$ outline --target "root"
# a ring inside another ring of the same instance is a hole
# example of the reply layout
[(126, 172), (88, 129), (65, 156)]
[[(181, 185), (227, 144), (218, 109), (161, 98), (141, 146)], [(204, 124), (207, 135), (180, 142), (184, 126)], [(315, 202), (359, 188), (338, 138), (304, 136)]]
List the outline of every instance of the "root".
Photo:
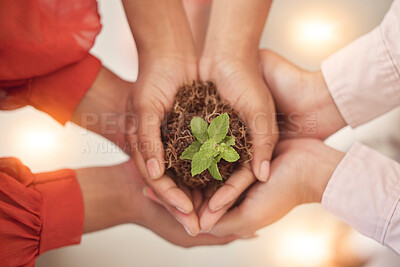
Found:
[[(171, 173), (177, 183), (182, 183), (193, 189), (207, 189), (212, 191), (222, 185), (240, 165), (251, 160), (251, 142), (249, 136), (247, 127), (234, 110), (227, 102), (221, 100), (212, 82), (196, 82), (194, 81), (181, 87), (178, 93), (172, 110), (167, 114), (162, 126), (162, 136), (165, 152), (165, 162), (167, 171)], [(217, 164), (224, 181), (219, 181), (213, 178), (207, 170), (200, 174), (193, 177), (191, 175), (191, 161), (187, 160), (183, 160), (179, 158), (182, 153), (195, 139), (190, 130), (190, 122), (193, 117), (197, 116), (201, 117), (209, 123), (222, 113), (228, 113), (230, 120), (230, 125), (228, 135), (235, 137), (236, 143), (234, 147), (241, 157), (236, 163), (230, 163), (222, 160)]]

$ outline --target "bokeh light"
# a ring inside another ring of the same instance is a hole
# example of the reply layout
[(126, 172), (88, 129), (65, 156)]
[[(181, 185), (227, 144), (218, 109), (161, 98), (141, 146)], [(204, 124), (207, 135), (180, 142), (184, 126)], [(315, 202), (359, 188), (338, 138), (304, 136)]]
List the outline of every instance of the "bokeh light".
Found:
[(57, 139), (58, 135), (50, 129), (35, 127), (37, 128), (27, 128), (20, 132), (19, 141), (19, 146), (20, 146), (29, 153), (43, 153), (47, 154), (48, 152), (52, 151), (56, 148), (57, 144)]
[(333, 22), (326, 21), (317, 19), (310, 19), (304, 21), (298, 25), (298, 37), (299, 41), (307, 45), (315, 46), (329, 43), (335, 40), (338, 37), (335, 33), (335, 28)]
[(299, 228), (301, 229), (290, 229), (282, 234), (278, 241), (278, 245), (279, 249), (277, 250), (281, 262), (285, 262), (288, 266), (321, 266), (322, 263), (330, 259), (331, 255), (331, 243), (332, 241), (330, 236), (322, 232), (315, 231), (315, 232), (306, 230)]

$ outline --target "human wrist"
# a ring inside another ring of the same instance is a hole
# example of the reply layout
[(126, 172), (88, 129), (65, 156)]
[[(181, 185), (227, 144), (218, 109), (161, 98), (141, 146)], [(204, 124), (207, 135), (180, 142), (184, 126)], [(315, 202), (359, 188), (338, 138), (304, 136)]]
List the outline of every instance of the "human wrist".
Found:
[(186, 65), (193, 64), (197, 64), (197, 58), (193, 41), (188, 44), (180, 47), (176, 46), (169, 48), (164, 47), (160, 48), (151, 48), (153, 47), (138, 49), (139, 65), (148, 65), (152, 65), (156, 64), (161, 61), (170, 62), (179, 62)]
[(99, 115), (102, 113), (115, 113), (120, 114), (126, 110), (122, 104), (121, 106), (121, 100), (125, 100), (127, 98), (129, 91), (133, 84), (124, 80), (123, 80), (109, 70), (103, 67), (90, 88), (81, 101), (75, 110), (73, 115), (71, 121), (81, 126), (85, 126), (83, 119), (85, 113), (89, 113)]
[(232, 46), (227, 46), (219, 48), (217, 47), (213, 47), (207, 46), (204, 50), (200, 58), (199, 63), (201, 65), (208, 65), (220, 63), (225, 63), (225, 62), (242, 64), (255, 63), (257, 64), (258, 56), (258, 50), (256, 45), (253, 49), (248, 47), (236, 48)]
[(312, 175), (308, 175), (304, 178), (305, 180), (305, 190), (302, 191), (306, 193), (302, 197), (303, 203), (319, 203), (322, 201), (322, 197), (328, 184), (331, 177), (339, 164), (344, 157), (345, 153), (339, 151), (329, 147), (323, 144), (322, 149), (313, 152), (314, 165), (315, 167), (312, 171)]
[(140, 175), (133, 160), (132, 159), (126, 162), (125, 162), (118, 166), (118, 172), (121, 173), (121, 178), (120, 183), (124, 188), (124, 192), (121, 196), (121, 211), (125, 220), (129, 223), (142, 224), (145, 216), (146, 211), (140, 208), (143, 206), (141, 204), (144, 198), (143, 191), (145, 184), (143, 179)]
[(84, 232), (87, 233), (107, 228), (113, 226), (130, 222), (132, 215), (127, 214), (124, 200), (128, 193), (123, 178), (120, 165), (116, 165), (118, 166), (86, 168), (76, 170), (76, 176), (80, 186), (84, 202), (85, 217), (84, 224)]
[(94, 82), (89, 90), (82, 99), (77, 107), (74, 111), (71, 121), (76, 124), (86, 129), (101, 135), (121, 147), (124, 147), (125, 143), (123, 134), (121, 130), (123, 127), (121, 119), (122, 115), (125, 111), (125, 104), (130, 90), (133, 84), (122, 79), (107, 69), (103, 67), (100, 71)]
[(178, 78), (182, 76), (180, 75), (182, 74), (189, 77), (193, 77), (197, 76), (198, 59), (196, 55), (191, 53), (162, 52), (163, 53), (145, 53), (139, 54), (139, 75), (138, 79), (147, 74), (152, 73), (159, 73), (160, 77), (157, 78), (163, 77), (166, 75), (171, 75)]
[(324, 136), (325, 138), (339, 130), (347, 125), (338, 108), (330, 92), (327, 84), (325, 80), (321, 71), (316, 71), (318, 72), (311, 73), (311, 87), (313, 91), (317, 97), (316, 101), (318, 106), (321, 111), (321, 114), (324, 120), (329, 120), (329, 124), (325, 126), (330, 128), (324, 130), (330, 134), (328, 136)]
[(249, 58), (257, 60), (258, 54), (258, 38), (257, 41), (251, 42), (243, 42), (243, 40), (233, 40), (229, 42), (225, 40), (221, 41), (217, 40), (210, 41), (206, 41), (204, 49), (202, 53), (201, 58), (205, 59), (224, 60), (249, 60)]
[(258, 72), (258, 68), (257, 55), (256, 53), (252, 56), (253, 53), (249, 51), (246, 57), (244, 54), (238, 53), (236, 54), (225, 51), (221, 53), (216, 52), (212, 54), (202, 55), (199, 61), (199, 73), (201, 79), (216, 79), (219, 77), (228, 77), (236, 73), (241, 73)]

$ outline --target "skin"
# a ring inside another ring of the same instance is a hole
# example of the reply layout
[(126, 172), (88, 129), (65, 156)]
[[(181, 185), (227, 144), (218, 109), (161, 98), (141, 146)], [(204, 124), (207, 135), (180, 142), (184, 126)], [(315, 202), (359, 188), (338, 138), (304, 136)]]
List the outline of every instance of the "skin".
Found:
[(211, 8), (211, 4), (212, 0), (208, 1), (184, 0), (183, 1), (184, 6), (192, 34), (195, 45), (196, 53), (197, 56), (201, 56), (204, 46), (210, 14)]
[(132, 155), (140, 173), (148, 185), (152, 187), (154, 191), (179, 221), (183, 222), (191, 235), (197, 235), (199, 231), (199, 225), (192, 201), (188, 195), (188, 190), (178, 188), (171, 178), (165, 175), (164, 156), (160, 128), (163, 117), (172, 107), (178, 88), (186, 82), (197, 79), (197, 62), (196, 51), (189, 26), (181, 0), (162, 1), (150, 0), (151, 1), (124, 0), (123, 2), (129, 23), (136, 42), (139, 56), (139, 76), (129, 93), (127, 100), (126, 113), (126, 140), (132, 150)]
[[(121, 224), (132, 223), (144, 226), (170, 242), (183, 247), (190, 247), (200, 245), (215, 245), (229, 243), (237, 238), (233, 236), (221, 238), (203, 234), (193, 237), (188, 235), (181, 223), (164, 208), (146, 197), (143, 190), (145, 183), (132, 160), (122, 164), (108, 167), (99, 167), (80, 169), (76, 170), (77, 178), (80, 185), (84, 201), (85, 210), (84, 231), (86, 233), (100, 230)], [(121, 104), (121, 99), (127, 98), (133, 84), (121, 79), (106, 68), (102, 68), (93, 84), (74, 112), (71, 121), (89, 130), (104, 136), (113, 142), (123, 147), (125, 143), (123, 129), (115, 125), (123, 124), (124, 120), (120, 115), (125, 112), (125, 106)], [(100, 119), (93, 121), (86, 120), (88, 116)], [(113, 114), (108, 117), (104, 120), (104, 114)], [(163, 224), (158, 223), (162, 220)]]
[[(210, 25), (218, 25), (211, 29), (225, 29), (221, 32), (211, 30), (207, 36), (207, 40), (199, 65), (200, 75), (216, 82), (222, 96), (233, 102), (243, 117), (262, 125), (272, 125), (272, 129), (266, 129), (254, 136), (255, 130), (251, 131), (257, 144), (256, 148), (263, 148), (268, 153), (255, 153), (262, 163), (264, 157), (269, 158), (276, 140), (274, 120), (263, 117), (261, 122), (254, 119), (254, 114), (267, 114), (274, 105), (267, 86), (263, 83), (263, 77), (277, 101), (278, 112), (290, 113), (295, 111), (308, 112), (308, 108), (318, 112), (317, 119), (329, 117), (337, 118), (339, 113), (331, 98), (320, 73), (308, 73), (299, 69), (269, 51), (262, 51), (254, 57), (251, 52), (258, 43), (261, 21), (265, 20), (266, 14), (258, 12), (259, 18), (252, 20), (244, 15), (242, 22), (247, 19), (255, 23), (250, 27), (243, 27), (243, 35), (248, 37), (249, 42), (235, 42), (234, 37), (215, 38), (229, 31), (229, 26), (216, 15), (223, 5), (216, 4), (211, 15)], [(165, 93), (170, 93), (173, 88), (177, 88), (178, 80), (174, 80), (175, 76), (185, 77), (195, 65), (190, 59), (194, 58), (194, 49), (182, 49), (183, 53), (175, 55), (168, 46), (157, 47), (158, 43), (152, 43), (152, 37), (137, 38), (142, 72), (136, 84), (126, 83), (108, 72), (108, 77), (97, 84), (108, 84), (109, 88), (117, 89), (115, 96), (102, 86), (96, 86), (100, 96), (95, 102), (96, 94), (90, 98), (91, 103), (82, 107), (91, 106), (100, 114), (106, 110), (117, 113), (115, 119), (120, 123), (119, 115), (124, 112), (119, 100), (128, 97), (127, 110), (136, 114), (148, 114), (159, 119), (151, 121), (143, 120), (138, 115), (135, 121), (127, 121), (135, 130), (127, 134), (129, 144), (149, 144), (159, 133), (159, 125), (162, 116), (171, 104), (167, 100), (173, 101), (174, 92), (165, 97)], [(253, 173), (257, 173), (257, 160), (253, 160), (252, 166), (245, 166), (233, 175), (227, 182), (210, 200), (204, 199), (198, 191), (192, 192), (185, 188), (179, 189), (168, 176), (164, 176), (160, 179), (145, 178), (146, 183), (150, 185), (145, 191), (166, 208), (185, 228), (190, 235), (196, 235), (200, 229), (206, 233), (223, 216), (239, 195), (256, 180)], [(287, 130), (286, 136), (301, 136), (301, 133), (293, 134), (293, 126), (289, 124), (306, 126), (306, 120), (301, 117), (293, 121), (293, 117), (285, 118), (283, 129)], [(344, 126), (344, 120), (337, 119), (330, 130), (321, 126), (313, 137), (324, 138)], [(140, 153), (152, 154), (153, 150), (137, 152), (132, 155), (142, 163), (141, 174), (146, 172), (146, 162)], [(124, 132), (117, 132), (116, 134), (104, 135), (111, 140), (123, 145)], [(238, 17), (237, 11), (244, 7), (236, 2), (226, 16)], [(292, 97), (304, 99), (303, 95), (306, 90), (317, 97), (305, 99), (309, 101), (286, 101)], [(127, 0), (126, 7), (128, 14), (130, 10), (149, 7), (145, 4), (136, 5)], [(101, 124), (90, 125), (93, 131), (101, 133), (103, 129)], [(248, 94), (250, 99), (266, 100), (267, 105), (249, 100), (242, 101)], [(161, 85), (168, 87), (169, 82), (171, 90), (158, 91)], [(249, 101), (254, 104), (249, 111), (245, 109)], [(256, 88), (241, 94), (242, 88)], [(102, 103), (100, 99), (111, 99), (108, 104)], [(99, 101), (106, 108), (102, 111), (98, 107)], [(146, 132), (142, 134), (140, 128), (141, 122)], [(138, 27), (139, 36), (143, 36), (142, 28)], [(199, 224), (196, 214), (201, 214)], [(289, 103), (301, 103), (294, 107)], [(266, 2), (256, 1), (260, 6)], [(146, 21), (146, 18), (139, 18), (138, 21)], [(157, 103), (154, 107), (146, 103), (153, 103)], [(261, 167), (257, 175), (261, 177)], [(317, 123), (318, 127), (326, 120)], [(171, 65), (175, 66), (172, 74)], [(260, 76), (260, 68), (264, 76)], [(170, 5), (166, 10), (173, 9)], [(147, 47), (154, 47), (153, 51)], [(77, 119), (78, 124), (83, 122)], [(168, 29), (162, 29), (168, 33)], [(160, 80), (160, 86), (156, 85)], [(287, 92), (286, 96), (281, 92)], [(269, 162), (267, 171), (269, 174)], [(86, 98), (81, 102), (85, 103)], [(148, 80), (152, 81), (149, 85)]]
[[(206, 232), (210, 231), (217, 222), (215, 228), (210, 232), (219, 235), (230, 232), (240, 235), (246, 235), (264, 226), (271, 224), (286, 214), (297, 205), (312, 202), (319, 202), (333, 171), (344, 155), (324, 145), (319, 139), (325, 139), (346, 125), (344, 120), (335, 104), (323, 77), (321, 71), (313, 72), (308, 72), (299, 68), (280, 56), (268, 50), (260, 50), (259, 58), (265, 80), (275, 100), (278, 113), (286, 114), (280, 123), (281, 138), (285, 140), (280, 142), (275, 152), (277, 156), (272, 163), (272, 167), (280, 171), (272, 173), (271, 180), (265, 186), (257, 182), (246, 195), (244, 202), (238, 207), (232, 215), (226, 215), (221, 221), (217, 223), (233, 203), (232, 202), (218, 211), (209, 210), (200, 217), (202, 229)], [(316, 114), (315, 132), (308, 133), (307, 117), (309, 113)], [(214, 206), (219, 206), (220, 198), (227, 198), (222, 194), (216, 194), (210, 199), (210, 204), (218, 202)], [(248, 222), (250, 218), (255, 218), (253, 227), (244, 227), (242, 220)], [(242, 177), (253, 175), (250, 171), (242, 170)], [(249, 230), (239, 232), (239, 226)], [(226, 227), (232, 227), (231, 231), (222, 231)], [(299, 137), (312, 137), (316, 139), (303, 139)], [(286, 141), (289, 137), (294, 140)]]
[[(174, 244), (184, 247), (189, 247), (201, 245), (220, 245), (228, 243), (236, 239), (233, 236), (220, 238), (207, 234), (203, 234), (196, 237), (189, 236), (181, 225), (170, 214), (167, 210), (145, 197), (143, 193), (144, 182), (137, 170), (133, 161), (129, 161), (119, 165), (108, 167), (100, 167), (81, 169), (76, 170), (77, 178), (81, 188), (84, 201), (85, 210), (84, 233), (87, 233), (104, 229), (117, 225), (129, 223), (140, 225), (149, 229), (161, 237)], [(162, 220), (162, 224), (158, 223)]]
[(249, 128), (254, 148), (252, 164), (252, 168), (255, 175), (260, 181), (267, 181), (269, 174), (269, 163), (277, 137), (275, 117), (275, 106), (271, 95), (259, 72), (258, 59), (258, 47), (262, 31), (269, 12), (271, 1), (261, 0), (256, 0), (249, 2), (237, 0), (220, 0), (213, 3), (207, 36), (204, 50), (199, 62), (200, 80), (213, 80), (221, 97), (229, 101), (246, 122)]
[(230, 235), (245, 236), (253, 234), (257, 230), (275, 222), (284, 216), (295, 207), (302, 204), (316, 202), (321, 202), (323, 193), (334, 171), (344, 156), (344, 153), (335, 150), (327, 146), (321, 141), (317, 139), (298, 138), (286, 140), (279, 142), (275, 151), (276, 156), (271, 165), (271, 176), (268, 183), (257, 183), (251, 187), (242, 203), (224, 215), (218, 223), (213, 228), (210, 233), (217, 236), (226, 236)]
[[(103, 67), (96, 78), (90, 89), (75, 110), (73, 115), (71, 121), (89, 130), (105, 137), (119, 146), (127, 153), (130, 153), (129, 147), (126, 143), (125, 134), (125, 115), (126, 106), (121, 103), (121, 99), (127, 99), (130, 93), (133, 88), (134, 84), (123, 80), (107, 69)], [(192, 205), (192, 193), (186, 189), (182, 190), (177, 187), (170, 177), (164, 176), (162, 178), (154, 181), (146, 182), (152, 186), (157, 188), (157, 195), (166, 197), (168, 201), (163, 201), (177, 220), (183, 224), (190, 234), (199, 232), (198, 219)], [(168, 203), (187, 202), (192, 206), (192, 211), (188, 213), (180, 211)], [(196, 197), (196, 206), (203, 199)], [(193, 193), (197, 196), (199, 194)]]
[(269, 10), (272, 1), (258, 0), (248, 2), (237, 0), (220, 0), (213, 3), (205, 47), (199, 62), (200, 80), (210, 80), (214, 82), (221, 97), (230, 102), (246, 123), (249, 128), (254, 151), (251, 163), (243, 167), (231, 176), (227, 183), (216, 192), (211, 199), (205, 201), (200, 211), (200, 227), (203, 232), (208, 232), (213, 225), (228, 209), (243, 192), (257, 179), (263, 182), (268, 180), (270, 169), (270, 162), (273, 150), (278, 137), (278, 131), (275, 119), (275, 105), (272, 97), (260, 71), (258, 56), (258, 47), (261, 35)]
[[(275, 100), (276, 104), (277, 112), (284, 115), (280, 123), (281, 137), (285, 138), (292, 137), (313, 137), (321, 139), (325, 139), (347, 125), (340, 113), (330, 93), (321, 71), (313, 72), (309, 72), (299, 68), (287, 60), (272, 51), (266, 50), (260, 50), (259, 55), (260, 63), (265, 80)], [(315, 115), (315, 127), (308, 126), (310, 116)]]
[[(268, 180), (272, 151), (278, 137), (274, 113), (274, 103), (259, 71), (257, 49), (262, 30), (272, 1), (258, 0), (247, 3), (238, 0), (232, 1), (224, 0), (214, 1), (209, 24), (209, 30), (205, 38), (204, 49), (199, 59), (206, 26), (207, 6), (198, 13), (198, 20), (191, 18), (189, 26), (181, 0), (161, 1), (123, 0), (125, 11), (138, 48), (139, 60), (139, 77), (129, 94), (126, 108), (128, 116), (126, 122), (126, 139), (132, 151), (132, 156), (142, 176), (158, 197), (177, 219), (184, 224), (190, 235), (198, 234), (201, 226), (196, 211), (221, 208), (214, 205), (226, 206), (233, 202), (254, 180), (253, 175), (247, 175), (244, 179), (232, 178), (218, 195), (229, 196), (214, 203), (198, 205), (209, 201), (191, 196), (199, 194), (184, 188), (178, 188), (170, 177), (163, 175), (165, 170), (162, 144), (160, 136), (160, 127), (163, 117), (171, 108), (178, 89), (184, 82), (195, 79), (212, 80), (216, 83), (221, 96), (231, 102), (236, 109), (249, 124), (255, 149), (251, 168), (259, 180), (264, 181)], [(237, 35), (229, 35), (234, 29)], [(193, 40), (191, 32), (195, 36), (196, 44)], [(186, 1), (187, 12), (191, 14), (189, 9)], [(198, 201), (193, 204), (192, 199)]]

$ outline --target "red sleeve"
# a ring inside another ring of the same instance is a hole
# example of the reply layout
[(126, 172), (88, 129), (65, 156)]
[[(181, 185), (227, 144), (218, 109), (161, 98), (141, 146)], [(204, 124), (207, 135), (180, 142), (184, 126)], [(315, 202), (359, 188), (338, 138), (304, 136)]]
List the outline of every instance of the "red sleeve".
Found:
[(23, 107), (27, 105), (31, 105), (37, 109), (49, 114), (60, 123), (65, 124), (71, 117), (75, 109), (86, 93), (90, 88), (102, 66), (101, 62), (90, 54), (81, 61), (70, 65), (52, 73), (32, 79), (28, 81), (0, 81), (0, 109), (5, 110), (10, 110)]
[(79, 184), (73, 170), (65, 170), (33, 175), (30, 170), (15, 158), (1, 158), (0, 163), (0, 262), (2, 266), (34, 266), (34, 262), (37, 257), (48, 250), (79, 243), (83, 232), (84, 212), (83, 200)]
[(102, 66), (100, 61), (91, 55), (89, 55), (78, 63), (73, 64), (51, 74), (34, 79), (31, 84), (28, 97), (28, 104), (31, 105), (37, 109), (49, 114), (55, 119), (61, 123), (64, 124), (70, 119), (75, 109), (88, 90), (89, 90)]
[(0, 1), (0, 80), (16, 80), (27, 79), (48, 74), (68, 65), (79, 61), (86, 57), (96, 38), (101, 29), (100, 18), (98, 12), (96, 0), (14, 0), (10, 1)]
[(97, 9), (97, 2), (93, 0), (32, 0), (28, 1), (17, 0), (13, 1), (0, 1), (0, 109), (7, 110), (19, 108), (29, 104), (49, 114), (62, 123), (68, 121), (79, 102), (90, 87), (101, 67), (101, 63), (88, 52), (93, 45), (96, 37), (101, 28), (100, 19)]

